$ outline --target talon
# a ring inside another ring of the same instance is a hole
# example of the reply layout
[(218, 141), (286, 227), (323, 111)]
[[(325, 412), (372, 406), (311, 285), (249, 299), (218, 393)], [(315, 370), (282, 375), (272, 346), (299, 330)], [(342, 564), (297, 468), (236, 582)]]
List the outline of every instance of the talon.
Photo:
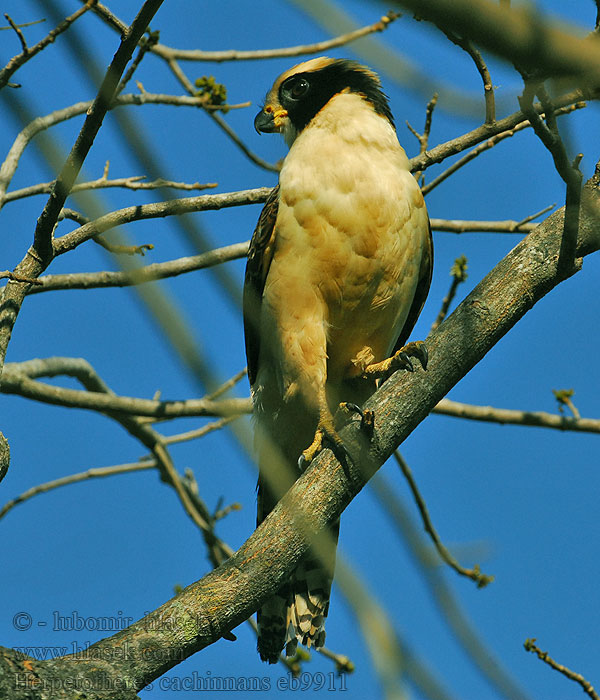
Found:
[(393, 370), (403, 368), (410, 372), (414, 372), (414, 367), (412, 363), (408, 354), (402, 350), (400, 350), (391, 358), (390, 369)]
[[(374, 427), (374, 413), (369, 410), (363, 410), (361, 407), (354, 403), (348, 402), (343, 402), (339, 404), (339, 409), (347, 414), (354, 413), (358, 414), (361, 419), (360, 428), (370, 435), (373, 433)], [(337, 419), (337, 412), (336, 417)]]
[(428, 362), (428, 352), (424, 341), (414, 341), (406, 345), (395, 352), (393, 356), (380, 362), (374, 363), (366, 367), (362, 376), (374, 378), (384, 377), (398, 369), (404, 369), (411, 372), (414, 372), (414, 366), (410, 358), (415, 357), (419, 360), (423, 368), (426, 369)]
[(374, 429), (374, 425), (375, 415), (373, 411), (369, 410), (365, 410), (362, 412), (361, 423), (361, 429), (365, 431), (369, 436), (372, 436)]
[(349, 402), (341, 402), (338, 407), (334, 416), (334, 424), (337, 430), (339, 430), (349, 423), (353, 414), (359, 414), (362, 420), (363, 415), (363, 411), (357, 404)]
[(411, 354), (419, 360), (424, 370), (428, 369), (427, 368), (428, 362), (428, 350), (426, 345), (424, 341), (415, 341), (405, 346), (404, 351), (406, 352), (410, 351), (410, 355)]
[(304, 453), (301, 453), (300, 457), (298, 458), (297, 465), (300, 472), (303, 473), (307, 467), (308, 463), (304, 455)]

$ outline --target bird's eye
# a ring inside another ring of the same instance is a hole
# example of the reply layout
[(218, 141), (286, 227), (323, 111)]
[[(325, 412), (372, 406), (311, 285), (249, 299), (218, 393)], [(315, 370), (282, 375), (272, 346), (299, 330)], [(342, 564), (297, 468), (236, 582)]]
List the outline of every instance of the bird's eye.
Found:
[(289, 89), (289, 93), (292, 98), (297, 100), (298, 99), (305, 95), (309, 88), (309, 84), (307, 80), (302, 78), (293, 82)]

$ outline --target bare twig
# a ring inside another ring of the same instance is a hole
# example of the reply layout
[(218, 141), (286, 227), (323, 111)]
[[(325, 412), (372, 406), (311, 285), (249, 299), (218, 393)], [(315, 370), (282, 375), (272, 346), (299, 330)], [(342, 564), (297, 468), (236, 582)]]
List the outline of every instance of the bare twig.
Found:
[(543, 412), (536, 412), (506, 409), (487, 406), (481, 406), (456, 402), (449, 399), (442, 399), (434, 408), (432, 412), (438, 414), (486, 422), (548, 428), (565, 431), (584, 432), (600, 434), (600, 419), (570, 417)]
[(578, 410), (573, 403), (572, 398), (575, 393), (573, 389), (564, 389), (560, 390), (552, 390), (553, 393), (557, 401), (560, 414), (563, 415), (565, 406), (569, 408), (575, 419), (579, 421), (581, 417)]
[[(46, 21), (46, 18), (42, 18), (40, 19), (24, 23), (20, 23), (16, 26), (21, 29), (43, 23)], [(0, 26), (0, 31), (12, 30), (14, 28), (10, 26)]]
[(112, 287), (125, 287), (176, 276), (189, 272), (212, 267), (228, 261), (246, 257), (249, 241), (211, 250), (199, 255), (185, 257), (161, 263), (156, 263), (131, 271), (105, 271), (94, 273), (69, 273), (43, 276), (38, 279), (42, 285), (28, 291), (29, 295), (38, 291), (49, 291), (75, 289), (92, 289)]
[(58, 221), (63, 221), (61, 220), (68, 219), (74, 221), (82, 226), (89, 223), (89, 218), (83, 215), (82, 213), (70, 208), (64, 207), (59, 214)]
[[(394, 20), (402, 15), (390, 11), (378, 21), (359, 29), (328, 40), (311, 44), (289, 47), (264, 50), (246, 51), (231, 50), (217, 51), (187, 50), (172, 48), (162, 44), (158, 44), (152, 48), (152, 52), (167, 60), (178, 60), (216, 62), (265, 59), (283, 57), (291, 57), (314, 53), (319, 53), (348, 44), (370, 34), (384, 31)], [(121, 31), (124, 23), (120, 20), (102, 4), (98, 3), (95, 12), (101, 17), (115, 30)]]
[(594, 686), (580, 674), (573, 671), (561, 664), (557, 662), (549, 656), (548, 652), (542, 652), (535, 644), (536, 638), (526, 639), (524, 646), (525, 650), (536, 654), (538, 658), (549, 666), (563, 675), (570, 680), (578, 683), (586, 694), (593, 700), (600, 700), (600, 696), (595, 691)]
[[(0, 206), (4, 204), (5, 193), (14, 175), (21, 157), (26, 147), (37, 134), (53, 126), (86, 113), (93, 106), (91, 101), (77, 103), (35, 119), (22, 129), (13, 143), (0, 169)], [(123, 106), (142, 106), (148, 104), (178, 106), (199, 107), (203, 106), (202, 98), (182, 95), (154, 94), (149, 93), (139, 94), (128, 94), (117, 96), (117, 98), (111, 102), (110, 109)]]
[(27, 47), (24, 36), (20, 30), (20, 26), (24, 27), (30, 24), (17, 25), (11, 20), (7, 14), (4, 15), (18, 35), (23, 50), (21, 54), (14, 56), (0, 72), (0, 90), (6, 85), (14, 72), (34, 56), (55, 40), (57, 36), (67, 30), (71, 25), (75, 21), (95, 4), (96, 0), (87, 0), (86, 4), (63, 21), (45, 37), (32, 47)]
[(203, 437), (208, 434), (224, 427), (239, 417), (240, 416), (229, 416), (210, 423), (198, 429), (188, 431), (174, 435), (164, 437), (164, 443), (169, 445), (194, 440)]
[[(578, 166), (584, 154), (578, 154), (573, 162), (569, 162), (565, 147), (559, 133), (554, 113), (555, 109), (543, 85), (532, 81), (526, 81), (523, 95), (518, 98), (522, 110), (529, 120), (536, 134), (552, 155), (556, 169), (566, 185), (566, 201), (564, 223), (564, 231), (559, 260), (559, 267), (564, 275), (568, 276), (573, 269), (579, 222), (581, 195), (583, 176)], [(533, 98), (536, 93), (540, 98), (546, 117), (546, 124), (533, 107)]]
[(100, 478), (138, 471), (151, 469), (156, 467), (157, 463), (155, 459), (146, 459), (145, 461), (98, 468), (91, 468), (83, 472), (66, 476), (32, 487), (6, 503), (0, 510), (0, 520), (16, 506), (27, 501), (37, 495), (48, 492), (60, 487), (77, 483), (87, 480), (96, 478)]
[[(429, 141), (432, 123), (433, 112), (438, 100), (438, 95), (436, 92), (427, 105), (426, 110), (426, 116), (423, 134), (420, 134), (406, 121), (407, 126), (419, 142), (419, 156), (425, 153), (427, 149)], [(422, 182), (423, 174), (422, 170), (413, 173), (418, 182)]]
[(320, 647), (317, 651), (322, 655), (334, 662), (338, 673), (352, 673), (355, 669), (355, 664), (345, 655), (335, 653), (325, 647)]
[(152, 47), (156, 45), (158, 41), (158, 33), (150, 31), (149, 27), (146, 33), (147, 36), (142, 37), (139, 43), (138, 51), (126, 73), (122, 78), (116, 90), (117, 95), (121, 93), (133, 76), (144, 57)]
[(86, 224), (54, 241), (54, 255), (58, 256), (75, 248), (82, 243), (110, 229), (133, 221), (208, 210), (214, 210), (254, 203), (261, 203), (265, 201), (271, 188), (259, 188), (252, 190), (246, 190), (238, 192), (191, 197), (129, 207), (112, 212)]
[(403, 503), (394, 493), (381, 474), (377, 474), (370, 482), (381, 504), (399, 532), (402, 539), (408, 546), (416, 561), (435, 602), (439, 608), (443, 618), (471, 659), (484, 676), (509, 700), (523, 700), (527, 697), (487, 647), (476, 626), (472, 624), (441, 572), (439, 565), (439, 556), (429, 545), (429, 540), (424, 538), (421, 531), (414, 523)]
[(24, 36), (19, 26), (17, 26), (10, 16), (6, 13), (4, 13), (4, 16), (7, 21), (16, 34), (21, 44), (23, 54), (26, 56), (29, 52), (29, 50)]
[(215, 402), (205, 399), (194, 399), (170, 401), (161, 401), (120, 396), (91, 390), (84, 391), (54, 386), (32, 379), (23, 372), (23, 363), (15, 365), (7, 362), (1, 382), (0, 389), (2, 393), (13, 394), (50, 404), (81, 408), (111, 414), (118, 414), (134, 416), (149, 416), (161, 418), (170, 418), (186, 416), (231, 416), (251, 412), (251, 399), (227, 399)]
[[(425, 169), (436, 163), (441, 162), (447, 158), (457, 154), (503, 132), (511, 131), (519, 125), (519, 129), (527, 128), (530, 124), (523, 112), (519, 111), (492, 124), (484, 124), (468, 133), (432, 148), (422, 155), (414, 157), (410, 160), (412, 172)], [(584, 96), (582, 92), (577, 90), (566, 94), (554, 100), (554, 105), (556, 110), (571, 106), (578, 108), (586, 106), (583, 100)], [(543, 113), (544, 109), (541, 104), (535, 103), (532, 108), (539, 114)]]
[[(207, 110), (206, 113), (224, 132), (243, 153), (253, 162), (257, 165), (269, 171), (278, 172), (278, 167), (269, 163), (253, 152), (242, 140), (220, 115)], [(184, 88), (190, 95), (195, 95), (196, 91), (191, 82), (174, 58), (169, 58), (166, 63), (176, 78)], [(195, 99), (204, 99), (200, 97)]]
[(453, 279), (447, 296), (443, 300), (442, 305), (437, 317), (431, 327), (430, 332), (436, 329), (442, 322), (446, 316), (451, 303), (455, 296), (459, 285), (467, 279), (467, 258), (463, 255), (455, 260), (450, 272)]
[(228, 391), (247, 375), (247, 368), (245, 368), (236, 373), (236, 374), (207, 396), (208, 399), (213, 400), (217, 398)]
[(481, 573), (478, 564), (471, 569), (467, 569), (461, 566), (455, 558), (450, 553), (441, 540), (431, 521), (426, 504), (420, 492), (409, 467), (397, 449), (394, 453), (394, 457), (408, 483), (421, 516), (425, 530), (430, 536), (438, 553), (443, 560), (460, 575), (467, 577), (474, 581), (478, 588), (483, 588), (493, 581), (494, 577)]
[(515, 228), (519, 229), (519, 228), (528, 223), (538, 218), (544, 214), (547, 213), (556, 207), (556, 203), (547, 206), (535, 213), (526, 217), (517, 223)]
[[(108, 179), (103, 177), (91, 181), (75, 184), (70, 193), (83, 191), (110, 188), (122, 188), (132, 190), (149, 190), (169, 188), (185, 191), (194, 191), (208, 189), (213, 189), (218, 186), (217, 183), (193, 183), (177, 182), (159, 179), (151, 182), (143, 182), (145, 175), (122, 178)], [(6, 203), (28, 197), (43, 194), (49, 194), (55, 181), (38, 184), (8, 192), (5, 198)]]
[(471, 41), (456, 33), (445, 29), (440, 23), (438, 26), (449, 39), (456, 45), (463, 49), (472, 59), (482, 79), (484, 88), (485, 110), (485, 124), (492, 124), (495, 120), (495, 102), (493, 85), (489, 71), (485, 62), (481, 54)]
[(430, 221), (432, 229), (438, 231), (459, 234), (470, 232), (489, 233), (499, 233), (520, 234), (532, 232), (538, 224), (528, 223), (522, 223), (515, 220), (494, 221), (458, 220), (432, 219)]
[[(449, 177), (472, 160), (505, 139), (510, 137), (522, 130), (531, 127), (531, 123), (527, 120), (516, 123), (513, 127), (500, 132), (483, 141), (467, 154), (453, 164), (428, 184), (423, 186), (422, 190), (423, 194), (427, 194)], [(555, 111), (555, 116), (561, 116), (570, 113), (575, 110), (585, 107), (586, 103), (582, 101), (578, 101), (573, 104), (561, 107)]]
[(132, 256), (135, 255), (145, 256), (146, 252), (155, 249), (153, 244), (130, 245), (114, 244), (107, 241), (101, 236), (91, 238), (94, 242), (113, 254), (123, 254)]
[(242, 507), (240, 503), (235, 502), (223, 508), (220, 504), (215, 511), (212, 516), (212, 521), (216, 523), (217, 521), (222, 519), (226, 517), (232, 512), (238, 511), (242, 509)]
[(220, 114), (214, 113), (207, 111), (207, 115), (216, 123), (249, 159), (257, 165), (268, 171), (275, 172), (279, 172), (279, 166), (269, 163), (253, 152), (242, 140), (223, 118)]

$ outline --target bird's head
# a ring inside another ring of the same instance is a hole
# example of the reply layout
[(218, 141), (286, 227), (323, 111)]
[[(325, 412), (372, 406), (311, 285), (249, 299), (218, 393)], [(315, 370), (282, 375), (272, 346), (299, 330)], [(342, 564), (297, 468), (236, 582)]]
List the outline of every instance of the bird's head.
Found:
[(359, 95), (369, 103), (375, 111), (394, 125), (393, 119), (386, 96), (383, 92), (379, 78), (373, 71), (351, 60), (319, 57), (297, 65), (280, 75), (267, 94), (263, 108), (257, 115), (253, 123), (258, 133), (281, 133), (289, 145), (327, 103), (335, 96), (342, 93), (354, 93)]

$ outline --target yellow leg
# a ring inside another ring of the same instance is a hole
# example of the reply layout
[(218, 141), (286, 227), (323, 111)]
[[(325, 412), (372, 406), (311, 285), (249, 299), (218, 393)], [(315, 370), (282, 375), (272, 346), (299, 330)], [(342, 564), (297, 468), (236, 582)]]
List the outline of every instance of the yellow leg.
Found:
[(333, 417), (329, 408), (324, 391), (319, 400), (319, 420), (313, 441), (309, 447), (303, 451), (300, 461), (303, 466), (307, 466), (323, 448), (323, 441), (326, 439), (331, 443), (336, 454), (342, 453), (346, 454), (346, 450), (343, 443), (336, 430)]
[(416, 341), (407, 344), (399, 350), (391, 357), (379, 362), (371, 364), (365, 368), (363, 375), (370, 378), (377, 378), (385, 376), (398, 369), (405, 369), (412, 372), (414, 368), (410, 358), (411, 356), (419, 359), (424, 369), (426, 369), (428, 360), (428, 355), (426, 346), (423, 341)]

